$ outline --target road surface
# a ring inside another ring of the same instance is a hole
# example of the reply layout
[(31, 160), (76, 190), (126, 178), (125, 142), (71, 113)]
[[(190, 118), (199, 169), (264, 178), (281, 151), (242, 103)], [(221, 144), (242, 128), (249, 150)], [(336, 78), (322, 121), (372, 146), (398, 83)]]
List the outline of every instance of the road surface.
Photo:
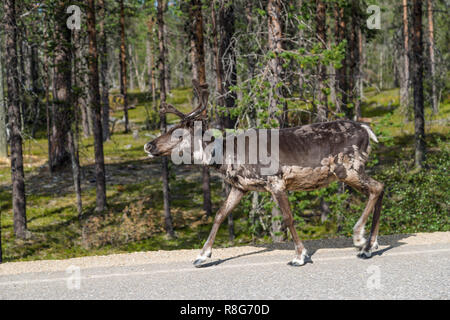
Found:
[(293, 244), (236, 247), (213, 250), (212, 258), (204, 268), (193, 268), (192, 263), (199, 250), (160, 251), (78, 258), (64, 260), (5, 263), (0, 266), (0, 299), (225, 299), (429, 299), (450, 299), (450, 232), (438, 232), (407, 235), (385, 236), (379, 238), (380, 247), (371, 259), (364, 260), (357, 258), (350, 239), (337, 239), (305, 241), (313, 262), (301, 267), (292, 267), (286, 264), (293, 258)]

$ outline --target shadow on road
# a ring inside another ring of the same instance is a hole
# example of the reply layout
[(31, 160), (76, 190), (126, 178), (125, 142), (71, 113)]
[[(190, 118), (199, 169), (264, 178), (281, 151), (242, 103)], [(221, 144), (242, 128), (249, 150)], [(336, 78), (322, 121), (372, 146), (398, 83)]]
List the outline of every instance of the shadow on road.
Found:
[(252, 255), (259, 254), (271, 251), (273, 251), (273, 249), (264, 249), (260, 250), (239, 255), (225, 259), (221, 259), (207, 263), (202, 264), (196, 267), (200, 268), (203, 268), (220, 265), (221, 264), (227, 261), (243, 257)]
[[(333, 239), (307, 240), (303, 242), (308, 251), (308, 254), (310, 258), (320, 249), (335, 249), (354, 248), (352, 238), (336, 238)], [(221, 259), (200, 265), (198, 268), (205, 268), (219, 265), (228, 261), (252, 255), (255, 255), (277, 250), (282, 250), (291, 251), (294, 255), (294, 244), (290, 242), (279, 243), (255, 245), (253, 246), (262, 250), (253, 251), (224, 259)], [(388, 245), (388, 247), (382, 249), (378, 249), (372, 253), (372, 256), (380, 256), (391, 249), (407, 244), (401, 240), (415, 236), (414, 234), (397, 234), (399, 235), (378, 236), (378, 242), (380, 246), (384, 246)], [(313, 263), (312, 259), (308, 259), (307, 263)], [(356, 249), (355, 251), (355, 257), (356, 255)]]

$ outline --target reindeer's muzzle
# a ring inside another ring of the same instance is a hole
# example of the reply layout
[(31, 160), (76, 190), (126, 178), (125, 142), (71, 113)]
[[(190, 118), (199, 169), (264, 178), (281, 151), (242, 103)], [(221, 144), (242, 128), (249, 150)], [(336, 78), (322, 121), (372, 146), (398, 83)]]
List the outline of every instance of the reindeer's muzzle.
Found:
[(144, 145), (144, 151), (147, 153), (150, 158), (151, 156), (151, 158), (155, 156), (154, 152), (155, 152), (156, 147), (155, 146), (152, 142), (149, 142)]

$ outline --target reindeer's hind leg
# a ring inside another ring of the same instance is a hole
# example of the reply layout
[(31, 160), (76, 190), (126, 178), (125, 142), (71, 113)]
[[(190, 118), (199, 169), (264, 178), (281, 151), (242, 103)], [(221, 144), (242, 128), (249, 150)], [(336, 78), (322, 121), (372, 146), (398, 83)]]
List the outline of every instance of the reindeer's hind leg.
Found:
[(227, 199), (218, 211), (215, 217), (214, 223), (207, 240), (203, 247), (201, 252), (194, 262), (194, 266), (198, 266), (205, 262), (207, 258), (211, 257), (212, 249), (213, 244), (217, 233), (221, 224), (224, 220), (231, 212), (235, 208), (242, 198), (245, 192), (233, 187), (230, 192)]
[(371, 230), (369, 238), (369, 243), (367, 243), (366, 248), (360, 253), (368, 257), (370, 257), (373, 249), (377, 249), (378, 248), (378, 244), (377, 239), (379, 228), (379, 220), (381, 212), (382, 202), (383, 197), (384, 195), (384, 191), (382, 190), (379, 196), (375, 205), (372, 222)]
[(291, 211), (289, 202), (287, 194), (283, 191), (272, 192), (273, 196), (280, 208), (283, 214), (284, 222), (289, 229), (293, 239), (295, 247), (296, 256), (289, 264), (293, 266), (301, 266), (305, 264), (308, 257), (307, 252), (296, 231), (294, 224), (293, 216)]
[[(379, 218), (381, 210), (381, 201), (382, 201), (384, 185), (381, 183), (368, 176), (364, 172), (357, 175), (349, 175), (344, 179), (341, 180), (359, 191), (369, 196), (369, 198), (364, 211), (360, 218), (355, 225), (353, 231), (354, 231), (353, 240), (355, 246), (361, 249), (359, 256), (371, 257), (371, 250), (377, 246), (376, 240), (379, 224)], [(364, 228), (369, 216), (374, 210), (375, 208), (370, 239), (367, 244), (364, 235), (365, 230)]]

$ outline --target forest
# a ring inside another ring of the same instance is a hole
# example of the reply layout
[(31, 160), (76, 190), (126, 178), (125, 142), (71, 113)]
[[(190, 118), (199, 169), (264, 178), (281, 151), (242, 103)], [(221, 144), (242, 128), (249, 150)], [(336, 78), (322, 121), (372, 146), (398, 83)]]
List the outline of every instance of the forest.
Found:
[[(174, 165), (169, 157), (149, 158), (144, 151), (145, 144), (171, 128), (180, 118), (160, 111), (168, 104), (186, 115), (202, 103), (207, 105), (208, 126), (222, 131), (255, 128), (285, 128), (348, 118), (371, 126), (379, 141), (373, 146), (366, 172), (385, 185), (380, 234), (450, 231), (449, 196), (450, 49), (449, 2), (444, 0), (127, 0), (19, 0), (2, 0), (0, 11), (0, 262), (64, 258), (124, 252), (200, 248), (208, 236), (214, 217), (230, 189), (214, 170), (204, 165)], [(339, 182), (318, 190), (288, 192), (296, 227), (301, 239), (351, 237), (353, 227), (364, 209), (366, 196)], [(290, 237), (279, 209), (268, 193), (249, 192), (217, 233), (216, 246), (223, 247), (288, 241)], [(208, 86), (209, 96), (206, 102), (193, 88), (193, 82)]]

